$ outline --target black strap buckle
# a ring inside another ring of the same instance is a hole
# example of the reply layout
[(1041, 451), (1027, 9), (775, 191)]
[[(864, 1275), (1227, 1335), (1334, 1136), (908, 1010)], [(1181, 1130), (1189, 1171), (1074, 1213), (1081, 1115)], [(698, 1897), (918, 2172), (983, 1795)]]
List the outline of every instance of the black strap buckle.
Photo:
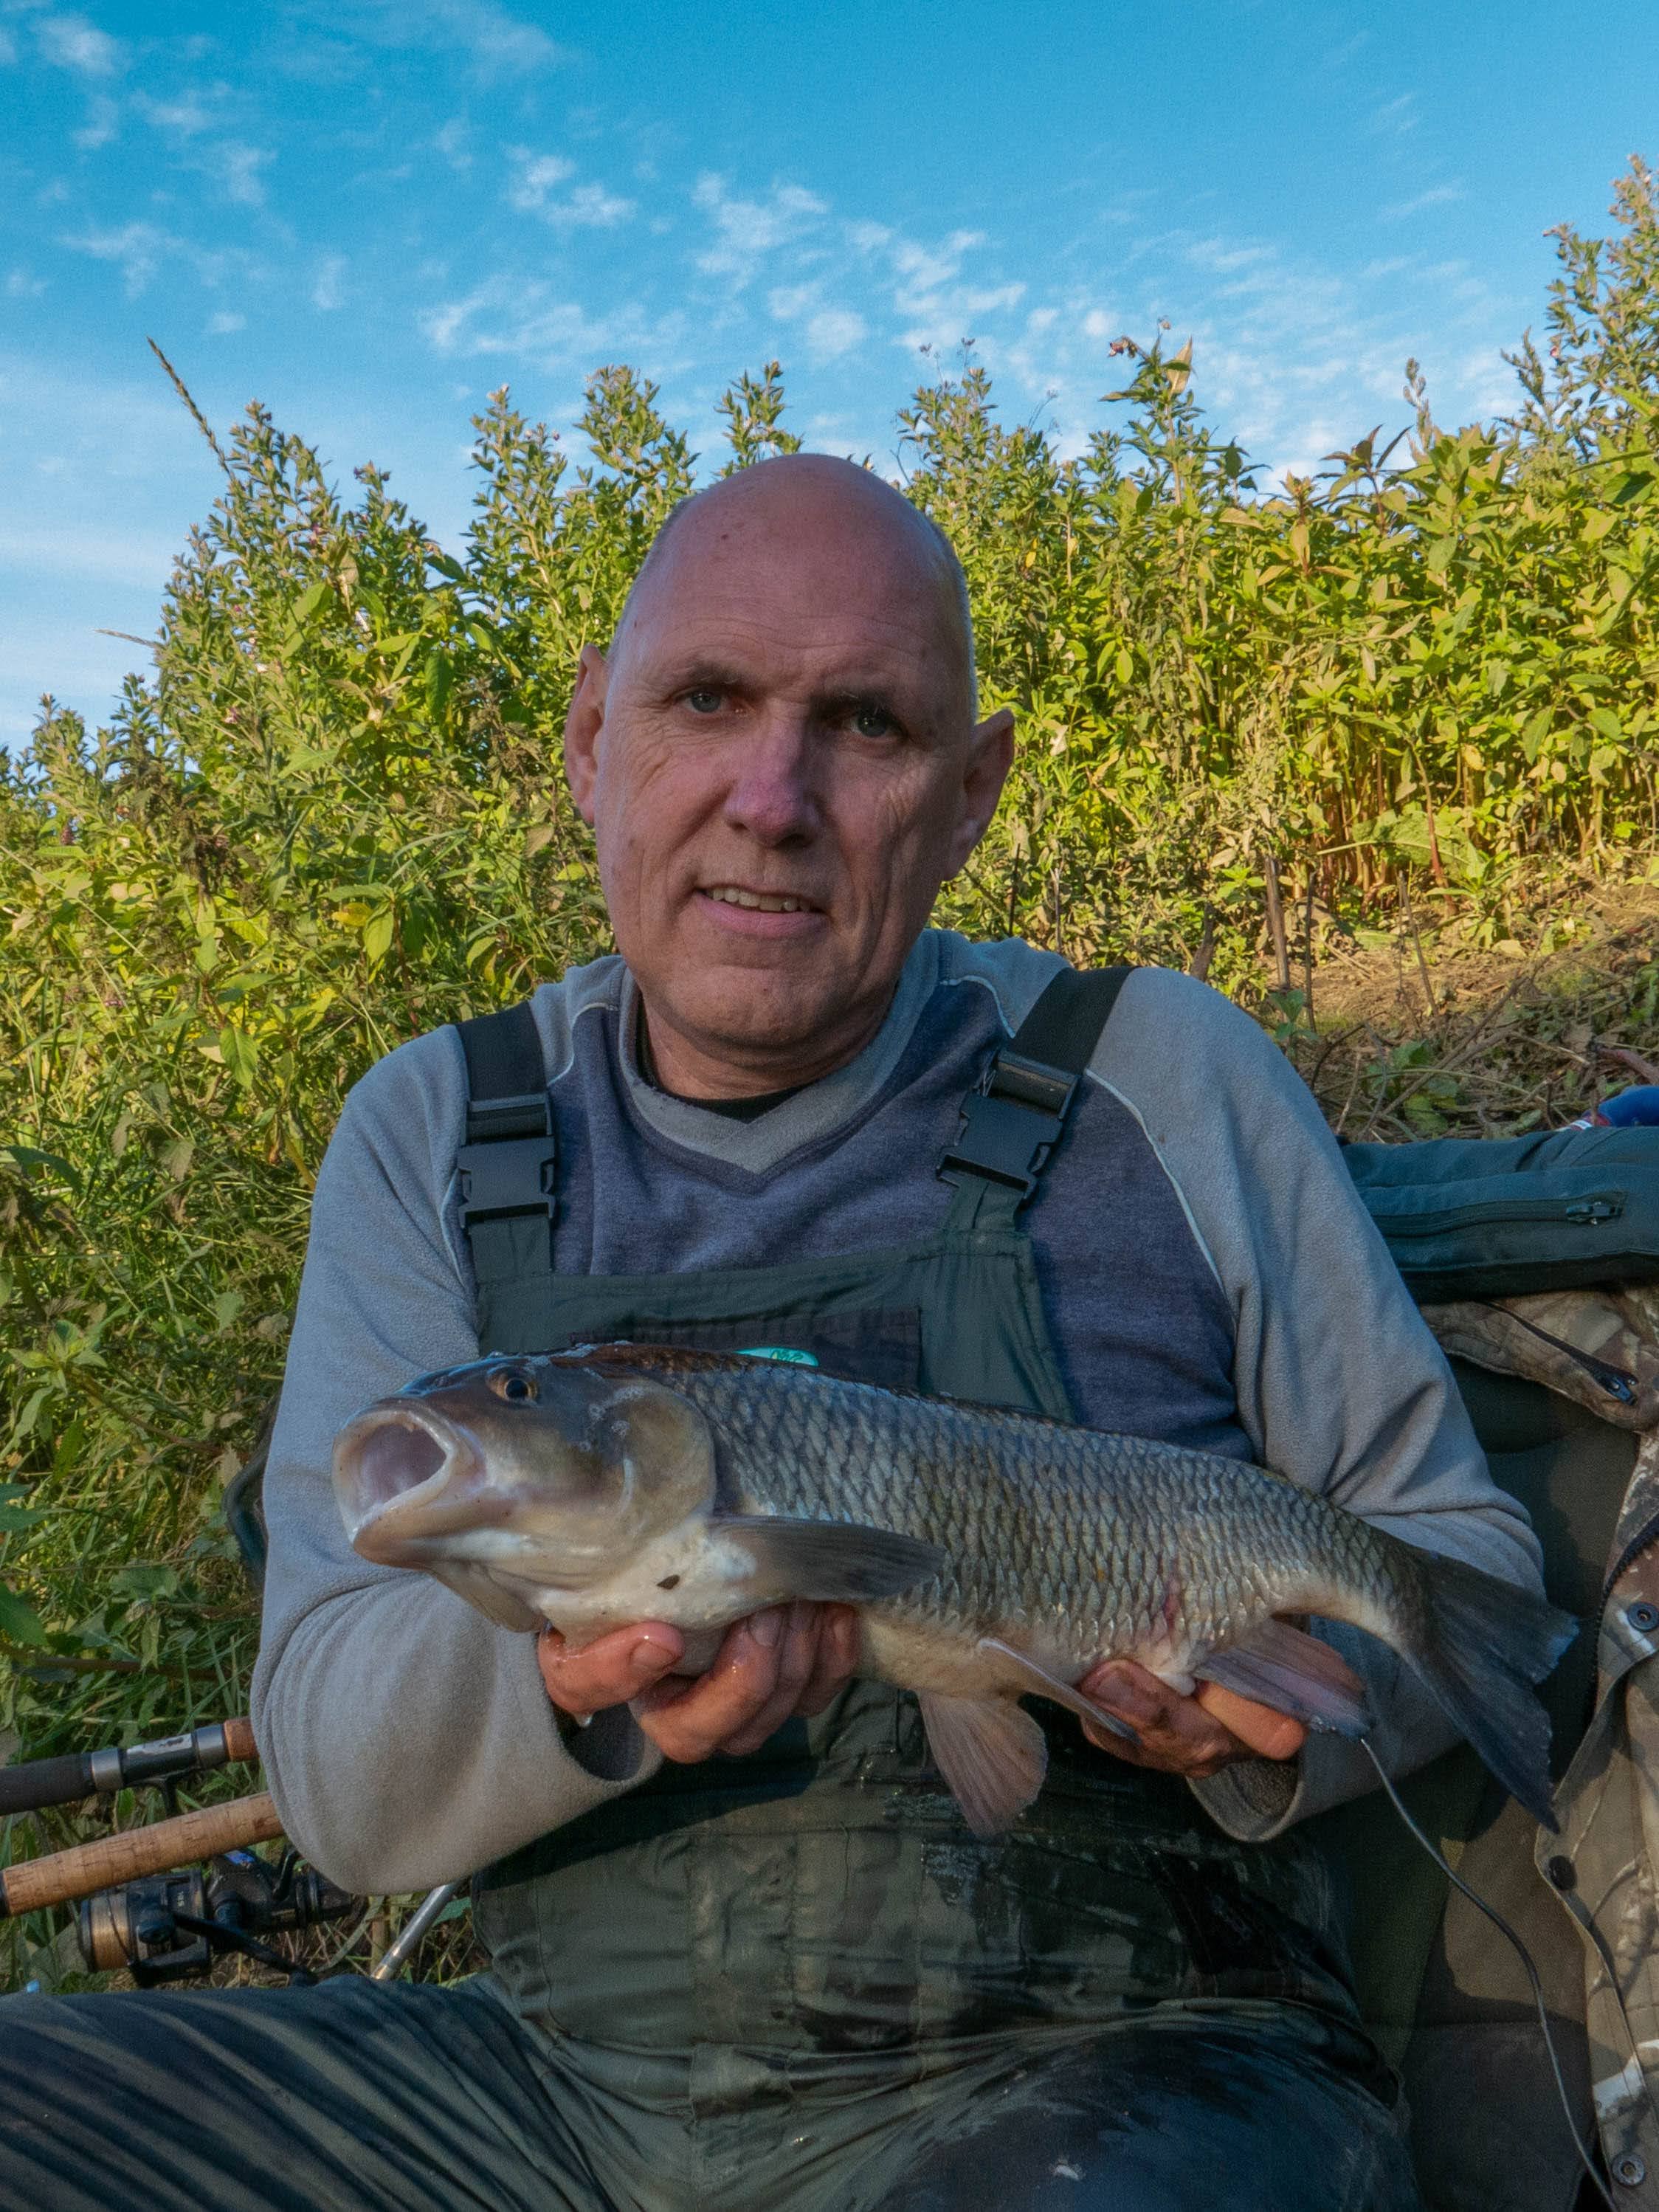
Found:
[(469, 1232), (474, 1222), (514, 1215), (544, 1214), (551, 1224), (555, 1208), (555, 1168), (556, 1152), (548, 1099), (544, 1093), (474, 1103), (468, 1114), (468, 1141), (457, 1151), (462, 1228)]
[(958, 1183), (963, 1173), (971, 1173), (1021, 1192), (1022, 1201), (1032, 1196), (1040, 1174), (1061, 1133), (1080, 1078), (1005, 1048), (994, 1056), (974, 1093), (965, 1101), (957, 1139), (941, 1155), (937, 1171), (941, 1179)]

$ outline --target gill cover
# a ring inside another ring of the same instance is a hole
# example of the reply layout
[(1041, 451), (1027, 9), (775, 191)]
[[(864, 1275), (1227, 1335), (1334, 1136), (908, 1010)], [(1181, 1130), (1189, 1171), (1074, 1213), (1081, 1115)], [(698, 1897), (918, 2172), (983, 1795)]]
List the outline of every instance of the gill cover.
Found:
[(479, 1604), (482, 1571), (526, 1571), (532, 1558), (538, 1579), (576, 1587), (601, 1577), (650, 1537), (713, 1504), (715, 1480), (714, 1438), (702, 1415), (688, 1401), (653, 1381), (601, 1376), (544, 1360), (495, 1358), (422, 1377), (357, 1415), (340, 1433), (335, 1453), (336, 1486), (349, 1538), (362, 1555), (388, 1564), (425, 1566)]

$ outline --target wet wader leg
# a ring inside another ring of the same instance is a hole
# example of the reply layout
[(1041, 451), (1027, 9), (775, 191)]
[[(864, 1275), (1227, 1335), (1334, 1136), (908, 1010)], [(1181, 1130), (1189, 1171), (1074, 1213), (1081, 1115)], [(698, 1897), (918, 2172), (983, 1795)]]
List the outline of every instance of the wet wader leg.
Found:
[(1133, 2023), (1006, 2074), (971, 2097), (961, 2116), (871, 2207), (871, 2212), (1422, 2212), (1401, 2124), (1360, 2075), (1310, 2048), (1310, 2038), (1269, 2021), (1230, 2026), (1193, 2016), (1161, 2024)]
[(567, 2101), (535, 2042), (480, 1984), (446, 1989), (337, 1978), (313, 1990), (122, 1992), (70, 1997), (18, 1996), (0, 2001), (0, 2212), (622, 2212), (629, 2203), (605, 2191), (591, 2169), (579, 2084)]

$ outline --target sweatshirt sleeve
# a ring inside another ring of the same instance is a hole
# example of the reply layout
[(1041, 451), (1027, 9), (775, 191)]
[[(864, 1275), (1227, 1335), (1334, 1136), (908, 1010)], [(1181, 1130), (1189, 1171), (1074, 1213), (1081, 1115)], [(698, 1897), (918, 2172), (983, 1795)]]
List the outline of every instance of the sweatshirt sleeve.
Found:
[[(1541, 1590), (1540, 1550), (1523, 1509), (1494, 1486), (1449, 1368), (1348, 1176), (1339, 1149), (1306, 1085), (1255, 1023), (1208, 987), (1174, 973), (1141, 970), (1127, 985), (1090, 1072), (1135, 1112), (1171, 1180), (1233, 1311), (1238, 1414), (1261, 1463), (1419, 1547), (1457, 1558), (1533, 1591)], [(1258, 1840), (1375, 1785), (1375, 1774), (1360, 1747), (1333, 1735), (1314, 1735), (1296, 1762), (1246, 1761), (1193, 1787), (1212, 1817), (1241, 1840)], [(1342, 1625), (1320, 1623), (1318, 1630), (1365, 1679), (1378, 1721), (1371, 1740), (1390, 1773), (1406, 1773), (1447, 1747), (1455, 1734), (1418, 1678), (1382, 1644)]]
[(465, 1115), (465, 1065), (456, 1032), (444, 1029), (398, 1049), (351, 1091), (318, 1178), (304, 1275), (263, 1492), (270, 1545), (252, 1714), (270, 1786), (289, 1838), (330, 1879), (361, 1893), (399, 1893), (462, 1877), (645, 1778), (660, 1761), (624, 1708), (600, 1717), (568, 1747), (538, 1674), (533, 1636), (500, 1630), (433, 1577), (369, 1565), (348, 1545), (331, 1481), (332, 1437), (351, 1413), (418, 1374), (478, 1357), (471, 1285), (447, 1212)]

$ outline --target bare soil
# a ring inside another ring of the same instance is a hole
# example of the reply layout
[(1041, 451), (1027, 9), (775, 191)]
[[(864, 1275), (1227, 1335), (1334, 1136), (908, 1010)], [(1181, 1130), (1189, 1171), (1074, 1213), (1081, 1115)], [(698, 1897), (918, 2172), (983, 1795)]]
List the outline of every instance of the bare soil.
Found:
[(1435, 930), (1409, 921), (1385, 944), (1360, 945), (1332, 931), (1313, 973), (1311, 1019), (1304, 993), (1299, 1002), (1266, 1001), (1260, 1010), (1314, 1090), (1337, 1133), (1351, 1139), (1389, 1141), (1442, 1135), (1503, 1136), (1566, 1123), (1604, 1097), (1638, 1082), (1659, 1081), (1659, 884), (1604, 880), (1576, 882), (1530, 921), (1529, 942), (1474, 943), (1455, 921)]

